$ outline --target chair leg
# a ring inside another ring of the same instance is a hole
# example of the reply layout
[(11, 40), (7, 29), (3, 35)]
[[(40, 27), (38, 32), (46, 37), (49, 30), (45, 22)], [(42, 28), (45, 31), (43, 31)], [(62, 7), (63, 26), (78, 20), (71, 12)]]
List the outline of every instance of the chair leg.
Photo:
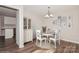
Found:
[(55, 47), (56, 49), (56, 41), (54, 41)]
[(49, 46), (51, 44), (51, 40), (49, 40)]
[(45, 46), (46, 44), (46, 39), (45, 41)]
[(41, 39), (40, 42), (40, 48), (42, 44), (42, 43)]
[(59, 46), (60, 44), (60, 39), (58, 40), (59, 42)]

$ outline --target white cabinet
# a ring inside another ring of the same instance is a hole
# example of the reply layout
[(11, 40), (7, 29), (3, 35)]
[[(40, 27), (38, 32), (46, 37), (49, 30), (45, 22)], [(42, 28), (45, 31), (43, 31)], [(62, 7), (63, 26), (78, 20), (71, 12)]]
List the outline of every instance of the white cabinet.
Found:
[(5, 39), (8, 39), (13, 37), (13, 29), (5, 29)]
[(33, 41), (33, 32), (31, 28), (31, 19), (26, 19), (25, 17), (24, 22), (24, 43), (31, 41)]
[(30, 28), (29, 30), (25, 29), (24, 32), (24, 42), (28, 42), (33, 40), (32, 30)]

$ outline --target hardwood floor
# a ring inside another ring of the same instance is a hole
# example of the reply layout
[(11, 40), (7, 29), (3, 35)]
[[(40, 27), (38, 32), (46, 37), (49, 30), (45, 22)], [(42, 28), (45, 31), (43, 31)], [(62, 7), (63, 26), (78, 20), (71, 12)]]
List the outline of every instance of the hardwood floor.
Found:
[(0, 48), (4, 47), (5, 37), (6, 36), (0, 36)]
[(37, 49), (37, 47), (33, 44), (35, 43), (31, 42), (26, 43), (24, 48), (18, 48), (18, 47), (13, 39), (7, 39), (5, 42), (5, 47), (4, 48), (0, 48), (0, 52), (8, 52), (12, 53), (10, 52), (15, 53), (28, 52), (26, 53), (31, 52), (33, 52), (31, 51)]
[(58, 45), (55, 52), (58, 53), (79, 53), (79, 44), (77, 44), (65, 41), (61, 40), (61, 43), (59, 47)]
[[(51, 52), (52, 54), (53, 50), (50, 49), (50, 50), (37, 47), (35, 44), (35, 42), (30, 42), (23, 44), (26, 46), (23, 48), (18, 48), (18, 47), (13, 39), (7, 39), (5, 42), (5, 47), (4, 48), (0, 48), (0, 53), (37, 53), (38, 50), (38, 53), (47, 53)], [(64, 41), (61, 40), (61, 44), (59, 46), (57, 43), (57, 48), (55, 49), (55, 53), (78, 53), (79, 51), (79, 44), (76, 44)]]

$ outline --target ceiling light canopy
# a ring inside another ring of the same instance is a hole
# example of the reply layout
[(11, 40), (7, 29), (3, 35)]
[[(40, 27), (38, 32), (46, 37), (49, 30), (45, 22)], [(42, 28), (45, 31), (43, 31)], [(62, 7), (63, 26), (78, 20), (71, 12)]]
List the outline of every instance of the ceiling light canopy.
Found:
[(48, 7), (48, 11), (46, 15), (45, 14), (45, 18), (53, 18), (54, 17), (52, 13), (50, 11), (50, 7)]

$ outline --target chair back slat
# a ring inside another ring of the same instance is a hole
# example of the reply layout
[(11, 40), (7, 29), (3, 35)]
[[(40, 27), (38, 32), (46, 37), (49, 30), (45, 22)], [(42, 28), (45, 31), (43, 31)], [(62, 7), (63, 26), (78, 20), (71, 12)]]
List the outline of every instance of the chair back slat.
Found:
[(36, 30), (36, 37), (37, 39), (41, 39), (41, 30)]

